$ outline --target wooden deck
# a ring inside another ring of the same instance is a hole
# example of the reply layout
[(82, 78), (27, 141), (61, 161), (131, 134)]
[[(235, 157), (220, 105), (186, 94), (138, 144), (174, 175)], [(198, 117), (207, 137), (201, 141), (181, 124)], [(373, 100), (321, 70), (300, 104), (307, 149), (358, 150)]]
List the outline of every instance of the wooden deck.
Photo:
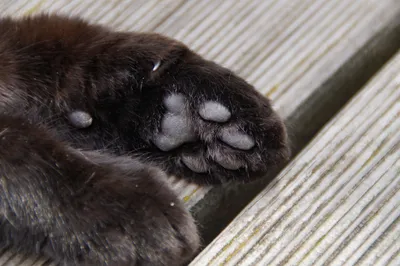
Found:
[(216, 265), (400, 265), (400, 52), (316, 137), (279, 176), (256, 197), (246, 208), (196, 259), (190, 266)]
[[(311, 144), (306, 146), (308, 142), (341, 108), (395, 53), (400, 48), (400, 0), (326, 0), (269, 0), (224, 1), (206, 0), (194, 1), (172, 0), (167, 1), (149, 0), (116, 1), (100, 0), (0, 0), (0, 15), (20, 16), (43, 12), (54, 12), (82, 17), (120, 30), (151, 31), (162, 33), (182, 41), (204, 56), (232, 69), (251, 83), (261, 92), (272, 99), (274, 106), (287, 122), (295, 152), (305, 149), (282, 173), (291, 174), (297, 163), (313, 159), (313, 155), (322, 141), (327, 141), (322, 154), (339, 152), (334, 144), (341, 139), (332, 135), (332, 122), (325, 128)], [(314, 238), (326, 235), (328, 226), (322, 226), (325, 220), (330, 223), (341, 218), (342, 213), (332, 212), (330, 216), (310, 216), (310, 224), (304, 224), (303, 218), (285, 214), (284, 209), (296, 211), (296, 198), (287, 197), (289, 192), (270, 189), (284, 187), (287, 180), (291, 179), (294, 186), (325, 179), (320, 169), (312, 177), (302, 178), (279, 175), (266, 189), (275, 193), (263, 191), (258, 197), (262, 203), (257, 204), (253, 201), (215, 241), (194, 261), (194, 265), (231, 265), (240, 261), (244, 265), (251, 265), (253, 257), (263, 266), (263, 261), (287, 262), (291, 265), (304, 257), (303, 263), (310, 264), (316, 254), (327, 257), (326, 261), (343, 252), (359, 254), (355, 251), (329, 241), (335, 238), (327, 235), (317, 247)], [(221, 187), (200, 187), (172, 180), (172, 184), (200, 224), (204, 239), (208, 243), (269, 183), (273, 175), (263, 180), (249, 185), (229, 185)], [(308, 214), (312, 214), (312, 208), (336, 208), (343, 211), (350, 206), (346, 200), (330, 203), (306, 190), (305, 197), (297, 200), (307, 201)], [(0, 265), (32, 265), (32, 260), (6, 251), (0, 259)], [(335, 171), (327, 172), (327, 179), (338, 179), (337, 184), (356, 182), (349, 174), (341, 179), (334, 177), (334, 172), (341, 169), (334, 166)], [(346, 237), (351, 237), (363, 228), (360, 223), (366, 221), (361, 219), (350, 222), (354, 228), (354, 234), (349, 227)], [(390, 75), (382, 74), (377, 78), (382, 86), (375, 91), (377, 95), (388, 88), (382, 84), (390, 81)], [(360, 111), (363, 104), (354, 100), (346, 108)], [(274, 230), (268, 219), (280, 216), (280, 222)], [(253, 228), (259, 234), (248, 242), (244, 241)], [(400, 263), (398, 247), (390, 247), (395, 256), (394, 261)], [(342, 111), (334, 119), (337, 123), (349, 116)], [(353, 203), (356, 210), (365, 204), (364, 199)], [(397, 60), (387, 72), (400, 70)], [(353, 116), (354, 125), (362, 122), (363, 117)], [(368, 153), (360, 150), (358, 165)], [(373, 243), (366, 241), (363, 247), (375, 250)], [(342, 157), (342, 164), (350, 163), (352, 157)], [(394, 230), (388, 232), (388, 239), (398, 236)], [(364, 144), (360, 138), (353, 140), (355, 146)], [(369, 85), (356, 98), (371, 90)], [(398, 136), (393, 133), (391, 141), (399, 141)], [(388, 122), (382, 118), (378, 118), (376, 124)], [(298, 237), (286, 232), (289, 227)], [(380, 182), (372, 188), (380, 190)], [(252, 242), (256, 238), (261, 239), (256, 245)], [(356, 129), (350, 125), (342, 130)], [(261, 208), (268, 206), (268, 210), (262, 213)], [(363, 244), (364, 238), (360, 238), (357, 243)], [(256, 227), (245, 227), (248, 223)], [(391, 196), (382, 192), (383, 197)], [(369, 102), (374, 107), (377, 102)], [(386, 163), (379, 167), (389, 167)], [(333, 189), (325, 193), (335, 193)], [(333, 230), (331, 234), (342, 232)], [(387, 108), (378, 104), (378, 108)], [(44, 262), (37, 261), (36, 266)]]

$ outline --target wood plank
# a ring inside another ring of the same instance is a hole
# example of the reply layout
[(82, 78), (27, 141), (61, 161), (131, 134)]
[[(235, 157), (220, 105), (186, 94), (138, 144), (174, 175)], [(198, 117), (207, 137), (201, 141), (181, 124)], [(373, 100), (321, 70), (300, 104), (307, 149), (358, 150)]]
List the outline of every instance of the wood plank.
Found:
[[(264, 94), (272, 99), (275, 107), (285, 119), (295, 117), (291, 123), (301, 120), (297, 115), (305, 106), (313, 112), (321, 111), (313, 105), (321, 102), (319, 96), (326, 88), (322, 86), (349, 61), (372, 38), (386, 27), (400, 12), (399, 0), (363, 0), (357, 1), (335, 0), (322, 1), (314, 0), (276, 0), (216, 1), (210, 0), (194, 1), (172, 0), (163, 1), (151, 0), (117, 1), (97, 0), (16, 0), (0, 2), (0, 13), (21, 16), (44, 12), (55, 12), (70, 15), (78, 15), (92, 21), (122, 30), (151, 31), (162, 33), (182, 41), (204, 56), (234, 70), (253, 84)], [(188, 208), (190, 208), (201, 225), (209, 217), (218, 218), (214, 216), (217, 207), (225, 208), (223, 203), (226, 187), (219, 188), (201, 187), (171, 178), (171, 182)], [(302, 130), (312, 128), (316, 122), (312, 120), (304, 124)], [(336, 95), (322, 94), (334, 102)], [(217, 228), (211, 225), (208, 229)], [(315, 101), (309, 104), (310, 99)]]
[(400, 265), (400, 86), (400, 52), (316, 137), (284, 170), (270, 185), (247, 206), (241, 213), (190, 265), (311, 265)]
[[(9, 4), (9, 9), (1, 10), (2, 14), (20, 16), (43, 12), (54, 12), (71, 15), (78, 15), (91, 21), (104, 24), (121, 30), (154, 31), (179, 39), (204, 56), (232, 69), (245, 78), (263, 93), (272, 99), (275, 107), (285, 119), (293, 114), (313, 93), (375, 34), (385, 26), (400, 10), (397, 0), (362, 0), (358, 1), (336, 0), (325, 1), (309, 0), (281, 0), (267, 1), (259, 0), (237, 1), (161, 1), (154, 0), (116, 1), (98, 0), (94, 1), (68, 0), (17, 0)], [(174, 182), (174, 186), (190, 209), (208, 193), (210, 187), (200, 187), (182, 182)]]

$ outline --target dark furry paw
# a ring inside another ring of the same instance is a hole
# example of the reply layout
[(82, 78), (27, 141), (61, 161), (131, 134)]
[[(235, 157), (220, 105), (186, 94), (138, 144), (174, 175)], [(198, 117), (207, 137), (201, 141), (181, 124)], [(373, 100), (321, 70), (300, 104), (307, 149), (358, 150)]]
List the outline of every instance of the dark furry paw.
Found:
[(167, 178), (161, 170), (150, 167), (128, 157), (116, 157), (95, 152), (85, 152), (71, 148), (53, 139), (43, 128), (39, 128), (22, 119), (0, 115), (0, 171), (1, 175), (0, 194), (0, 247), (44, 255), (64, 265), (97, 265), (101, 266), (120, 265), (180, 265), (188, 260), (198, 248), (199, 242), (196, 226), (192, 217), (165, 181)]
[[(170, 84), (164, 80), (164, 84), (159, 84), (155, 81), (154, 87), (149, 86), (149, 97), (153, 96), (153, 102), (147, 104), (147, 110), (153, 114), (146, 119), (149, 130), (143, 136), (148, 142), (153, 144), (157, 149), (151, 151), (148, 158), (160, 162), (161, 167), (171, 174), (189, 178), (194, 182), (218, 183), (231, 180), (249, 181), (255, 178), (262, 176), (276, 166), (286, 161), (289, 156), (289, 151), (285, 126), (278, 116), (272, 109), (268, 100), (257, 92), (254, 88), (230, 71), (212, 63), (199, 58), (192, 54), (187, 59), (187, 63), (181, 62), (169, 69), (167, 80)], [(157, 94), (160, 105), (156, 106)], [(159, 73), (159, 78), (164, 75)]]
[(106, 167), (104, 171), (100, 168), (96, 175), (89, 180), (80, 192), (82, 212), (77, 211), (78, 218), (70, 224), (71, 228), (62, 228), (58, 231), (52, 232), (43, 248), (44, 252), (66, 265), (180, 265), (190, 259), (199, 246), (199, 240), (196, 227), (191, 216), (164, 181), (167, 177), (160, 171), (143, 165), (129, 159), (119, 158), (114, 160), (91, 153), (88, 157), (101, 167)]

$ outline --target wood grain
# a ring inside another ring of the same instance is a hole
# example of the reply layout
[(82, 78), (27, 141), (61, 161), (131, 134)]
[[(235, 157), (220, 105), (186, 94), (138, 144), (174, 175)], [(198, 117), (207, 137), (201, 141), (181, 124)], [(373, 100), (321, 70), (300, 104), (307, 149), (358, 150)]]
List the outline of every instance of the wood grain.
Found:
[[(193, 1), (163, 1), (151, 0), (119, 1), (97, 0), (19, 0), (15, 1), (5, 1), (0, 4), (0, 13), (5, 15), (22, 16), (45, 12), (52, 12), (82, 17), (94, 22), (121, 30), (158, 32), (180, 40), (204, 56), (234, 70), (251, 83), (261, 92), (272, 99), (274, 106), (282, 117), (286, 118), (295, 113), (302, 103), (312, 96), (323, 83), (399, 12), (398, 0), (362, 0), (358, 1), (336, 0), (321, 1), (315, 0), (279, 0), (215, 1), (211, 0)], [(193, 185), (182, 182), (174, 182), (174, 186), (190, 209), (206, 195), (210, 188)]]
[(400, 89), (400, 52), (315, 138), (285, 169), (272, 183), (249, 204), (246, 209), (189, 265), (193, 266), (216, 265), (400, 265)]
[[(400, 11), (398, 0), (361, 0), (357, 1), (337, 0), (320, 1), (316, 0), (273, 0), (219, 1), (207, 0), (195, 1), (173, 0), (134, 0), (130, 1), (86, 0), (0, 0), (0, 15), (23, 16), (44, 12), (53, 12), (77, 16), (121, 30), (158, 32), (180, 40), (204, 56), (234, 70), (251, 83), (261, 92), (272, 99), (274, 106), (284, 119), (294, 116), (304, 104), (317, 95), (322, 85), (326, 82), (376, 34), (382, 30)], [(212, 187), (201, 187), (171, 178), (171, 183), (187, 206), (193, 210), (197, 207), (196, 211), (207, 209), (207, 215), (214, 210), (215, 206), (220, 206), (220, 199), (210, 194)]]

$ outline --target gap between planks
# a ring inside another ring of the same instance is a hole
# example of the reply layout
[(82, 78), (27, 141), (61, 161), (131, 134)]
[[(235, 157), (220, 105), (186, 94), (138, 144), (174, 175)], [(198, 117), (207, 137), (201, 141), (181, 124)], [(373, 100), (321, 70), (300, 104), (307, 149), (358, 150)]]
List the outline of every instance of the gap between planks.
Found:
[(192, 266), (269, 265), (400, 265), (400, 92), (400, 51), (345, 107), (282, 172), (279, 176), (256, 197), (238, 216), (190, 265)]
[[(123, 30), (156, 31), (181, 40), (206, 57), (233, 69), (271, 98), (279, 112), (286, 120), (297, 152), (318, 130), (361, 86), (396, 50), (399, 42), (396, 33), (398, 28), (392, 20), (399, 16), (395, 0), (364, 0), (355, 2), (330, 0), (325, 2), (312, 0), (280, 1), (237, 1), (233, 4), (229, 1), (162, 1), (123, 1), (113, 2), (100, 0), (78, 1), (56, 0), (20, 1), (4, 4), (5, 13), (21, 15), (52, 11), (67, 14), (79, 15), (93, 21)], [(175, 187), (178, 191), (199, 222), (206, 244), (241, 210), (241, 208), (266, 185), (273, 175), (261, 182), (244, 186), (232, 185), (215, 188), (202, 188), (176, 181)], [(368, 60), (363, 62), (363, 53), (371, 48), (375, 53), (364, 55)], [(371, 61), (375, 64), (366, 67)]]

